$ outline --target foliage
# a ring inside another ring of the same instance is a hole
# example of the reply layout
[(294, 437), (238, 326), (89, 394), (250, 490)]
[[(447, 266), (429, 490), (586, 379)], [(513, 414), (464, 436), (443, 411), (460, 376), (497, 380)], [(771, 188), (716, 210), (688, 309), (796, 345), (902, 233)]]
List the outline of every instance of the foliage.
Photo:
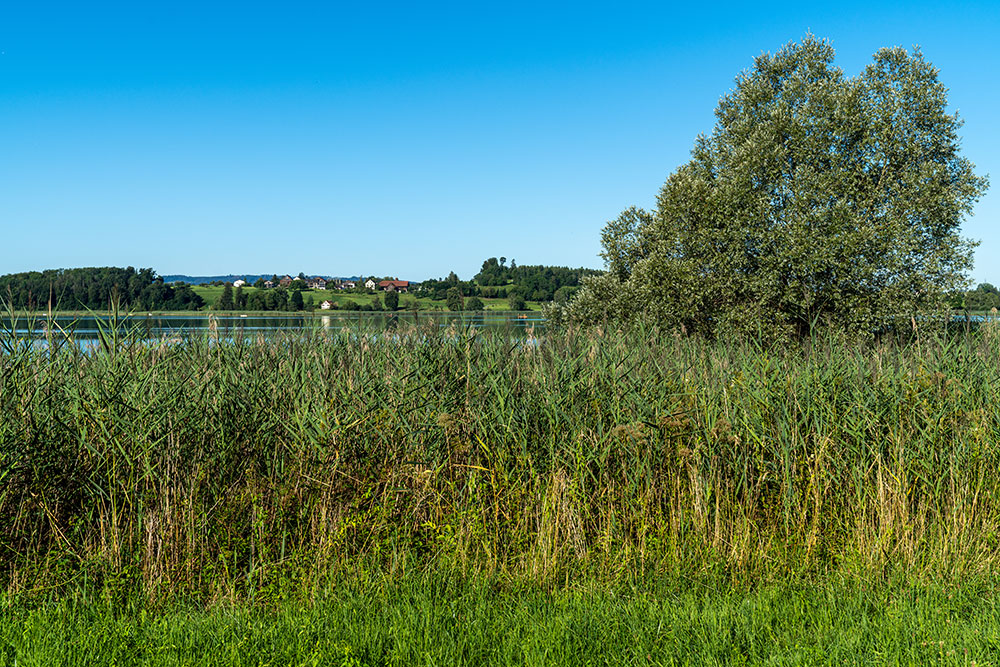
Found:
[(986, 179), (973, 174), (973, 165), (959, 154), (958, 115), (947, 113), (947, 92), (934, 68), (920, 53), (896, 48), (880, 50), (860, 75), (849, 78), (833, 64), (834, 52), (828, 43), (809, 36), (800, 44), (789, 44), (773, 55), (761, 54), (718, 104), (713, 133), (697, 138), (691, 159), (666, 180), (652, 212), (631, 208), (606, 226), (602, 239), (607, 273), (591, 280), (569, 307), (569, 318), (578, 321), (649, 319), (678, 330), (716, 332), (725, 329), (805, 334), (820, 324), (830, 323), (865, 332), (884, 326), (886, 317), (901, 314), (909, 318), (940, 307), (947, 293), (961, 286), (971, 262), (973, 244), (959, 236), (961, 222), (987, 187)]
[(384, 296), (384, 305), (386, 310), (391, 311), (397, 310), (399, 303), (399, 293), (393, 290), (394, 291), (387, 291)]
[[(491, 257), (484, 261), (481, 270), (475, 277), (476, 283), (483, 288), (500, 287), (513, 283), (519, 288), (523, 297), (528, 300), (541, 301), (552, 301), (559, 289), (578, 287), (582, 278), (599, 274), (601, 272), (591, 269), (540, 265), (518, 266), (512, 261), (510, 268), (504, 265), (505, 258)], [(507, 292), (501, 293), (483, 290), (481, 296), (505, 296)]]
[(446, 302), (448, 310), (453, 311), (460, 311), (464, 310), (464, 300), (460, 290), (457, 286), (448, 288), (446, 295)]
[(989, 283), (980, 283), (976, 289), (965, 293), (964, 300), (961, 306), (971, 311), (988, 311), (994, 308), (1000, 309), (1000, 291), (996, 287)]
[(233, 290), (231, 284), (226, 283), (224, 287), (223, 291), (215, 305), (215, 309), (225, 311), (232, 310), (236, 307), (235, 304)]
[(523, 296), (518, 292), (512, 292), (508, 298), (508, 303), (510, 310), (517, 311), (521, 311), (526, 309), (527, 305)]
[(186, 285), (180, 284), (168, 285), (151, 269), (104, 267), (98, 268), (57, 269), (38, 272), (29, 272), (0, 276), (0, 298), (17, 310), (44, 310), (51, 304), (53, 310), (77, 310), (81, 309), (106, 310), (113, 300), (126, 309), (161, 310), (196, 310), (204, 304), (203, 300)]
[(482, 300), (478, 297), (473, 296), (465, 304), (465, 310), (472, 311), (480, 311), (484, 310), (484, 304)]

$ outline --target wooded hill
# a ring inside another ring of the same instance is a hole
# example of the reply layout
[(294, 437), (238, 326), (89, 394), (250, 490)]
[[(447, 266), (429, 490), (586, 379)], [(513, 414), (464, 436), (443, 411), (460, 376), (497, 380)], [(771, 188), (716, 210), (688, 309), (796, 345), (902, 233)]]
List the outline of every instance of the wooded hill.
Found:
[(16, 310), (44, 310), (50, 307), (55, 310), (78, 310), (82, 309), (105, 310), (114, 300), (124, 309), (169, 310), (197, 310), (205, 303), (188, 285), (169, 285), (151, 269), (142, 269), (110, 267), (94, 267), (92, 268), (52, 269), (39, 272), (25, 272), (0, 276), (0, 297)]

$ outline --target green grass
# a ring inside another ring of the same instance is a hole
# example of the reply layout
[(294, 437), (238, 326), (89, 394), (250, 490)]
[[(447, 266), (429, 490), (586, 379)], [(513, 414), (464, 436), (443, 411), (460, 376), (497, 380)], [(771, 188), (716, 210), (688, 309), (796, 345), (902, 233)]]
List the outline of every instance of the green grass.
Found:
[[(317, 308), (323, 300), (331, 300), (339, 305), (348, 301), (359, 304), (370, 304), (376, 296), (384, 302), (384, 292), (376, 295), (362, 294), (332, 290), (303, 290), (303, 297), (306, 301), (311, 297)], [(435, 301), (427, 297), (419, 297), (415, 294), (403, 293), (400, 297), (400, 308), (405, 310), (412, 309), (412, 304), (416, 304), (419, 310), (448, 310), (443, 300)], [(201, 285), (191, 288), (204, 299), (208, 307), (214, 304), (222, 294), (224, 286)], [(488, 310), (509, 310), (507, 299), (481, 299)], [(537, 302), (527, 302), (528, 310), (541, 310), (541, 304)], [(248, 295), (258, 290), (252, 287), (244, 287), (243, 292)]]
[(833, 582), (823, 585), (774, 585), (751, 589), (706, 586), (697, 582), (659, 582), (641, 590), (585, 587), (548, 591), (536, 588), (498, 589), (494, 586), (436, 578), (412, 578), (401, 581), (348, 585), (326, 592), (311, 602), (284, 601), (272, 606), (234, 605), (221, 601), (207, 608), (178, 602), (152, 611), (145, 605), (114, 605), (105, 601), (73, 599), (32, 606), (12, 605), (0, 611), (0, 664), (35, 665), (567, 665), (840, 665), (996, 665), (1000, 649), (1000, 617), (995, 588), (983, 583), (963, 586), (871, 587), (859, 582)]

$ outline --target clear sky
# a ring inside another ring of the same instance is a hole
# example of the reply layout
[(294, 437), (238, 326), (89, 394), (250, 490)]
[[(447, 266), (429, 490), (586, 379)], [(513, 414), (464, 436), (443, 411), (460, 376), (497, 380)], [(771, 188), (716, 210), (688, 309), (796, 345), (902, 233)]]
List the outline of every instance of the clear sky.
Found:
[(687, 158), (696, 134), (711, 130), (715, 105), (754, 56), (811, 33), (832, 39), (841, 66), (853, 76), (884, 46), (919, 44), (950, 90), (950, 102), (964, 118), (963, 152), (997, 183), (964, 226), (966, 235), (981, 240), (973, 280), (999, 283), (1000, 135), (997, 128), (1000, 10), (995, 3), (886, 2), (789, 3), (480, 3), (216, 3), (2, 2), (0, 13), (0, 273), (61, 267), (106, 265), (152, 267), (162, 274), (295, 273), (395, 275), (413, 281), (454, 272), (469, 279), (488, 256), (506, 256), (519, 262), (601, 267), (599, 237), (602, 224), (630, 204), (650, 206), (667, 175)]

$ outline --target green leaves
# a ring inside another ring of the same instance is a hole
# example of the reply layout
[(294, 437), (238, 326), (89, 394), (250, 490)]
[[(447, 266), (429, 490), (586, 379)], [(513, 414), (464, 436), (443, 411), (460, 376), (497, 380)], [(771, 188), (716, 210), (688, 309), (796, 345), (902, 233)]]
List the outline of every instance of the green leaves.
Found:
[(774, 54), (761, 54), (718, 104), (714, 131), (697, 139), (691, 160), (668, 178), (651, 213), (632, 207), (606, 226), (601, 238), (608, 275), (591, 281), (566, 310), (570, 320), (648, 319), (673, 328), (714, 333), (726, 330), (807, 334), (822, 322), (866, 333), (887, 325), (894, 315), (910, 316), (942, 306), (944, 294), (960, 287), (971, 264), (974, 244), (960, 236), (960, 225), (988, 184), (959, 153), (959, 118), (947, 112), (947, 91), (919, 50), (882, 49), (859, 77), (847, 77), (835, 64), (831, 44), (809, 35), (800, 44), (790, 43)]

